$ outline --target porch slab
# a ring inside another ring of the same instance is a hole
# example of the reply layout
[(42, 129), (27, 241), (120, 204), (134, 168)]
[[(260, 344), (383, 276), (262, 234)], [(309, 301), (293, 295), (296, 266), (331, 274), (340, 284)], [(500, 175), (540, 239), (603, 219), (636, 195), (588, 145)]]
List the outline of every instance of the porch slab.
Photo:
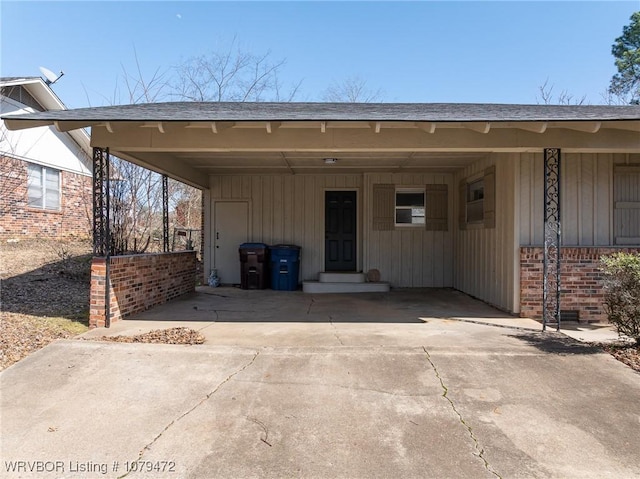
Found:
[[(419, 345), (424, 335), (435, 337), (456, 335), (461, 343), (474, 347), (474, 340), (463, 332), (467, 323), (471, 327), (491, 326), (515, 330), (538, 332), (543, 328), (540, 322), (527, 318), (515, 317), (452, 289), (394, 289), (387, 293), (334, 294), (310, 294), (299, 291), (245, 290), (233, 287), (204, 287), (198, 287), (196, 293), (151, 309), (115, 323), (109, 329), (99, 328), (90, 331), (84, 335), (90, 337), (106, 335), (136, 335), (156, 329), (186, 327), (198, 330), (209, 343), (251, 347), (262, 346), (284, 347), (349, 345), (366, 344), (382, 347), (404, 345)], [(615, 331), (610, 324), (589, 325), (565, 323), (561, 332), (580, 341), (608, 341), (618, 339)]]

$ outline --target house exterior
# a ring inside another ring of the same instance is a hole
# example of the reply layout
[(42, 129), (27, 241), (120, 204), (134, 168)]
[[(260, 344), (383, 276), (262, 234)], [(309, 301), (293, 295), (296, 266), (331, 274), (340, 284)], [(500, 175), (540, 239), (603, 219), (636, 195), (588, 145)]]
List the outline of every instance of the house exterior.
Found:
[[(204, 190), (204, 257), (206, 274), (215, 267), (223, 283), (239, 283), (238, 245), (248, 241), (301, 246), (300, 281), (314, 281), (323, 271), (375, 272), (393, 288), (455, 288), (506, 311), (539, 319), (543, 314), (543, 284), (549, 277), (542, 272), (544, 263), (557, 269), (561, 284), (555, 286), (563, 313), (585, 321), (603, 321), (602, 286), (598, 269), (599, 256), (616, 250), (640, 251), (640, 107), (461, 104), (169, 103), (81, 109), (63, 112), (33, 114), (21, 119), (5, 119), (11, 129), (54, 124), (61, 130), (90, 126), (95, 170), (111, 153)], [(109, 324), (99, 318), (117, 319), (126, 295), (114, 293), (107, 302), (112, 310), (92, 309), (93, 325)], [(550, 214), (560, 229), (555, 243), (545, 236), (545, 226), (553, 226)], [(101, 259), (95, 283), (104, 282), (103, 264), (117, 259)], [(140, 266), (131, 265), (129, 276)]]
[[(62, 238), (67, 237), (88, 237), (91, 233), (91, 151), (88, 134), (82, 129), (67, 132), (59, 132), (52, 126), (43, 126), (29, 130), (9, 131), (2, 122), (0, 126), (0, 177), (2, 182), (0, 188), (0, 238), (11, 239), (42, 237)], [(1, 114), (23, 114), (67, 109), (47, 84), (39, 77), (26, 78), (0, 78)]]

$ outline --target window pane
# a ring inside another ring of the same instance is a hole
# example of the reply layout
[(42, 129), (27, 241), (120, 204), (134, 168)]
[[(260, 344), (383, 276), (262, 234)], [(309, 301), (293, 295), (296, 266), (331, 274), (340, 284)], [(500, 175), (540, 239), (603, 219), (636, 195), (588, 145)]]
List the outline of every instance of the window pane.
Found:
[(31, 207), (35, 207), (42, 208), (43, 206), (42, 170), (42, 167), (35, 165), (28, 165), (28, 205)]
[(484, 206), (482, 201), (476, 202), (467, 204), (467, 221), (469, 222), (482, 221), (484, 216), (483, 211)]
[(425, 224), (425, 212), (424, 208), (396, 208), (396, 224)]
[(468, 184), (468, 194), (467, 201), (472, 202), (470, 201), (475, 201), (480, 200), (484, 198), (484, 181), (481, 179)]
[(58, 210), (60, 205), (59, 180), (59, 171), (46, 168), (46, 180), (45, 189), (46, 193), (45, 202), (45, 208)]
[(418, 206), (416, 207), (424, 206), (424, 193), (420, 192), (408, 193), (400, 192), (396, 192), (396, 206)]
[(47, 190), (45, 200), (45, 208), (51, 210), (58, 210), (60, 205), (59, 195), (57, 191)]
[(396, 209), (396, 223), (399, 224), (411, 224), (412, 222), (412, 218), (411, 209)]

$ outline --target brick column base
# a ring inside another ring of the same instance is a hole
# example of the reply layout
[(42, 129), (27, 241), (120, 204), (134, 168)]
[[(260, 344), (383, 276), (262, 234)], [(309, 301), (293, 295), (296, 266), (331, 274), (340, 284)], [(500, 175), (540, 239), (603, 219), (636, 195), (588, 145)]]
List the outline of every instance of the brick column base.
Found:
[[(640, 253), (640, 248), (590, 247), (561, 247), (561, 311), (577, 312), (580, 322), (607, 322), (607, 316), (603, 309), (604, 289), (599, 265), (601, 256), (619, 252)], [(542, 319), (543, 284), (542, 280), (544, 252), (542, 247), (522, 247), (520, 251), (520, 316), (529, 318)]]

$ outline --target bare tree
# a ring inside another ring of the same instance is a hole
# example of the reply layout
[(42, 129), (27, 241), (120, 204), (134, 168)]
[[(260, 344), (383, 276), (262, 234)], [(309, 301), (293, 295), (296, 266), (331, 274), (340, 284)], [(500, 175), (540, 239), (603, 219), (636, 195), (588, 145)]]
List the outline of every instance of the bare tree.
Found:
[(601, 97), (604, 104), (609, 105), (626, 105), (633, 104), (633, 99), (631, 94), (618, 91), (612, 91), (611, 89), (607, 89), (605, 92), (601, 93)]
[(26, 171), (20, 171), (19, 166), (19, 161), (14, 158), (15, 152), (15, 146), (10, 140), (3, 122), (0, 126), (0, 215), (4, 215), (14, 207), (21, 200), (18, 196), (17, 190), (26, 182)]
[[(110, 211), (111, 255), (142, 253), (151, 250), (157, 250), (161, 247), (162, 231), (162, 178), (160, 174), (129, 162), (121, 158), (112, 156), (110, 174)], [(109, 104), (130, 103), (150, 103), (164, 99), (168, 94), (167, 72), (159, 68), (155, 69), (150, 78), (146, 77), (134, 46), (135, 70), (131, 73), (122, 65), (122, 75), (116, 79), (116, 84), (111, 98), (103, 97)]]
[(359, 102), (364, 103), (381, 102), (384, 96), (382, 89), (373, 90), (367, 87), (367, 82), (358, 76), (346, 78), (343, 82), (334, 82), (322, 93), (322, 100), (330, 102), (345, 102), (354, 103)]
[(171, 180), (168, 182), (169, 192), (169, 199), (170, 205), (175, 216), (174, 221), (175, 226), (180, 228), (193, 229), (200, 226), (202, 209), (201, 211), (202, 192), (196, 188), (180, 182), (176, 180)]
[(175, 68), (175, 78), (172, 84), (172, 95), (182, 100), (195, 101), (233, 101), (237, 102), (256, 101), (292, 101), (302, 82), (296, 84), (285, 93), (279, 77), (280, 71), (287, 61), (283, 60), (272, 60), (270, 51), (260, 54), (255, 54), (241, 49), (235, 37), (228, 48), (189, 58)]
[[(301, 81), (289, 88), (285, 87), (280, 79), (280, 72), (286, 60), (273, 60), (270, 51), (260, 54), (256, 54), (243, 50), (234, 38), (229, 48), (190, 58), (171, 70), (156, 69), (150, 78), (146, 78), (134, 47), (135, 69), (131, 74), (123, 65), (123, 73), (117, 80), (112, 99), (106, 99), (111, 104), (122, 103), (123, 96), (129, 104), (159, 101), (169, 97), (189, 101), (292, 101), (299, 89)], [(112, 163), (112, 248), (115, 254), (143, 252), (150, 248), (154, 248), (162, 232), (161, 189), (161, 175), (114, 157)], [(170, 229), (200, 230), (202, 226), (202, 194), (200, 190), (172, 180), (169, 184)]]
[(159, 245), (162, 237), (162, 191), (161, 178), (159, 174), (116, 157), (111, 157), (110, 204), (111, 254), (132, 254), (145, 252), (151, 247)]
[(566, 90), (562, 90), (556, 97), (553, 93), (554, 85), (548, 85), (548, 79), (546, 79), (543, 85), (539, 86), (539, 95), (538, 102), (547, 105), (582, 105), (586, 103), (587, 95), (577, 98)]

